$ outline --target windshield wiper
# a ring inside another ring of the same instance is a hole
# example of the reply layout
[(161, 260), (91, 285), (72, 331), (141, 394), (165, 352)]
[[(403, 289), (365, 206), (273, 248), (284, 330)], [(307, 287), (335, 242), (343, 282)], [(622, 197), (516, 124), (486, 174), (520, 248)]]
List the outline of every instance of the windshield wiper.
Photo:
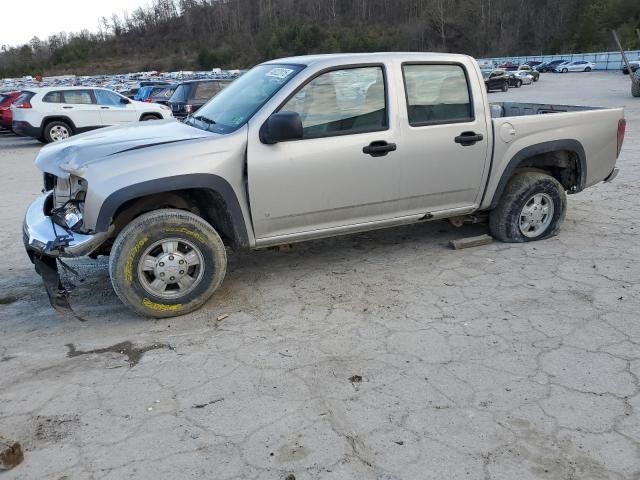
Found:
[(215, 121), (207, 117), (200, 115), (192, 117), (194, 120), (198, 120), (208, 124), (211, 125), (215, 125), (216, 123)]

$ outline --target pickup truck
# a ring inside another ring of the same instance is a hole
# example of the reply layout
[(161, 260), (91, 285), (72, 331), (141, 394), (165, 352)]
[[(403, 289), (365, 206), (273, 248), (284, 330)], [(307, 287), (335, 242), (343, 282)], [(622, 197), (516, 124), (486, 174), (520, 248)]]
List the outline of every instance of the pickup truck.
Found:
[(44, 192), (27, 210), (23, 231), (27, 252), (41, 275), (54, 308), (69, 309), (67, 293), (59, 279), (59, 263), (66, 268), (65, 257), (109, 255), (109, 274), (116, 294), (128, 307), (145, 316), (166, 317), (185, 314), (204, 305), (224, 279), (228, 249), (253, 249), (439, 219), (488, 218), (490, 233), (502, 242), (526, 242), (555, 236), (566, 214), (567, 196), (614, 177), (625, 130), (624, 109), (520, 103), (489, 103), (481, 71), (473, 58), (462, 55), (431, 53), (374, 53), (306, 56), (268, 61), (244, 74), (183, 122), (168, 120), (98, 130), (43, 147), (35, 161), (44, 174)]

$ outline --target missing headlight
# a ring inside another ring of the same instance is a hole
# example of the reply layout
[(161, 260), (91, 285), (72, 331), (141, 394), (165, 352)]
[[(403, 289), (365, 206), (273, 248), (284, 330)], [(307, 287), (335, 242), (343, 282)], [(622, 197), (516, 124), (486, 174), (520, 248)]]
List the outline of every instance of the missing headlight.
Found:
[(64, 204), (63, 206), (55, 208), (52, 212), (53, 221), (57, 224), (77, 232), (83, 227), (83, 214), (79, 202), (71, 200)]

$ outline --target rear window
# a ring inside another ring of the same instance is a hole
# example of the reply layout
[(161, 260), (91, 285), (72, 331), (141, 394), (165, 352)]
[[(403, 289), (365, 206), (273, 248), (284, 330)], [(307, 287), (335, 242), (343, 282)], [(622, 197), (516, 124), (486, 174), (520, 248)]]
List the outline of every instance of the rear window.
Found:
[(20, 96), (16, 98), (16, 100), (12, 103), (16, 104), (25, 103), (31, 100), (35, 94), (34, 92), (27, 91), (23, 92), (22, 92)]
[(461, 65), (408, 64), (403, 66), (409, 122), (413, 126), (448, 123), (468, 122), (474, 119), (472, 104), (465, 71)]
[(207, 101), (214, 96), (220, 91), (220, 87), (218, 82), (203, 82), (198, 84), (195, 92), (193, 95), (193, 99), (199, 101)]
[(171, 98), (169, 102), (176, 103), (185, 103), (188, 101), (189, 95), (191, 88), (191, 84), (182, 84), (177, 87)]
[(46, 103), (62, 103), (62, 92), (58, 91), (53, 91), (55, 92), (50, 92), (45, 95), (42, 101)]
[(70, 104), (94, 104), (91, 94), (88, 90), (68, 90), (63, 92), (64, 99), (63, 103)]

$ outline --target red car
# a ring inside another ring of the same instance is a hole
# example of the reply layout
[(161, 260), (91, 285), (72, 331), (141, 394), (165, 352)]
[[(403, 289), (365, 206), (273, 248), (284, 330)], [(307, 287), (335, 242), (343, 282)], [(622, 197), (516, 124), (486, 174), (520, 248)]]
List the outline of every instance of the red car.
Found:
[(12, 103), (20, 96), (21, 92), (19, 90), (14, 92), (8, 92), (0, 94), (0, 125), (7, 129), (12, 129), (12, 112), (10, 108)]

